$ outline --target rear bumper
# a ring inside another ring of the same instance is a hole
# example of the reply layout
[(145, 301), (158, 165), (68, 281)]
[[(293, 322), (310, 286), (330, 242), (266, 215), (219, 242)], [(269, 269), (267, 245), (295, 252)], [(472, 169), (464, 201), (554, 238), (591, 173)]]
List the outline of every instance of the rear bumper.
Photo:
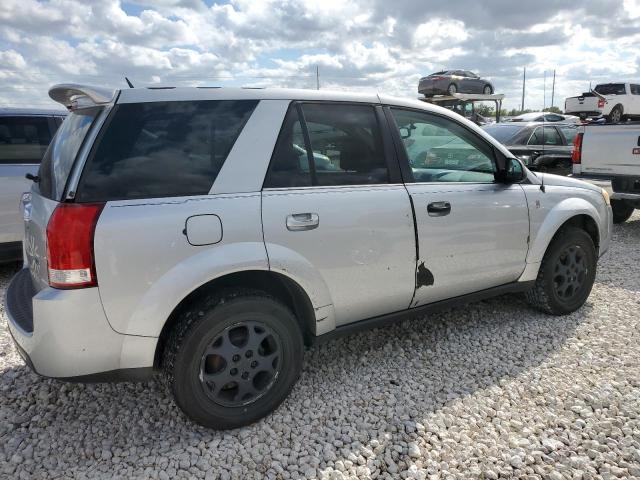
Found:
[(104, 313), (97, 288), (66, 290), (47, 288), (37, 293), (33, 292), (29, 270), (23, 269), (13, 277), (7, 290), (5, 302), (9, 329), (21, 355), (29, 367), (39, 374), (48, 377), (80, 381), (139, 380), (148, 377), (152, 370), (157, 338), (122, 335), (111, 329)]

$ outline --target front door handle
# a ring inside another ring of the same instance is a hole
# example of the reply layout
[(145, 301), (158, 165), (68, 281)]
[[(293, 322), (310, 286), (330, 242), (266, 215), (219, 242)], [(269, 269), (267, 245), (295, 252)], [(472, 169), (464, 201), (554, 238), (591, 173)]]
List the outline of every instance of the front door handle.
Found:
[(448, 215), (451, 211), (451, 206), (449, 202), (445, 201), (435, 202), (429, 203), (427, 207), (428, 215), (436, 217)]
[(288, 230), (293, 231), (313, 230), (319, 226), (319, 215), (316, 213), (301, 213), (299, 214), (292, 214), (287, 216), (286, 221), (286, 226)]

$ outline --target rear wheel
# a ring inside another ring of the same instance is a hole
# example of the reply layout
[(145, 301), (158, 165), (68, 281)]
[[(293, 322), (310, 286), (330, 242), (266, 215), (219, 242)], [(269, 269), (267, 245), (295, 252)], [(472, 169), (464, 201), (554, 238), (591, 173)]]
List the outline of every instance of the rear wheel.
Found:
[(623, 119), (623, 107), (620, 105), (616, 105), (612, 110), (610, 113), (608, 117), (608, 121), (611, 123), (618, 123), (622, 121)]
[(525, 294), (530, 304), (543, 311), (555, 315), (561, 315), (570, 313), (578, 309), (584, 304), (590, 293), (595, 279), (597, 260), (596, 248), (590, 236), (583, 230), (573, 227), (565, 227), (557, 233), (549, 246), (541, 264), (534, 287)]
[(493, 90), (491, 86), (490, 85), (486, 85), (483, 90), (483, 93), (486, 95), (491, 95), (493, 92)]
[(447, 90), (450, 95), (452, 95), (456, 94), (458, 90), (456, 84), (453, 83), (449, 85)]
[(611, 200), (611, 206), (613, 214), (613, 223), (618, 224), (626, 222), (632, 215), (634, 211), (634, 206), (622, 200)]
[(303, 341), (299, 326), (292, 312), (276, 299), (261, 292), (234, 290), (221, 295), (208, 298), (183, 314), (182, 320), (169, 336), (163, 359), (163, 367), (166, 383), (180, 409), (192, 420), (204, 426), (219, 429), (235, 428), (252, 423), (272, 412), (286, 397), (299, 377), (303, 356)]

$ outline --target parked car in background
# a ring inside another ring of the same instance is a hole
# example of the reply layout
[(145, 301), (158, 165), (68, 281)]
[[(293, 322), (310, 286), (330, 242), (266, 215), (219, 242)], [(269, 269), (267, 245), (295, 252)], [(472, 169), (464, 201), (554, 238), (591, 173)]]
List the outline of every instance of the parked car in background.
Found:
[(582, 118), (596, 118), (605, 117), (608, 122), (617, 123), (630, 118), (640, 117), (640, 84), (618, 82), (620, 83), (615, 83), (599, 84), (591, 92), (586, 92), (579, 96), (567, 98), (565, 102), (565, 114), (576, 115)]
[(65, 117), (67, 112), (60, 110), (24, 109), (0, 108), (0, 262), (14, 261), (22, 258), (23, 221), (20, 212), (20, 201), (22, 193), (30, 190), (31, 182), (25, 178), (26, 173), (36, 174), (42, 158), (53, 136)]
[(573, 124), (537, 122), (522, 123), (518, 122), (509, 122), (483, 126), (483, 129), (506, 147), (512, 153), (523, 161), (529, 169), (543, 171), (551, 171), (558, 174), (567, 175), (571, 173), (571, 161), (574, 139), (578, 132), (578, 126)]
[[(610, 246), (611, 215), (606, 191), (579, 180), (531, 172), (504, 147), (472, 123), (454, 113), (417, 100), (331, 91), (179, 88), (110, 90), (63, 84), (50, 89), (50, 96), (67, 106), (78, 105), (64, 123), (49, 150), (58, 153), (40, 165), (39, 178), (24, 203), (25, 233), (29, 247), (24, 269), (15, 275), (7, 290), (6, 309), (10, 331), (26, 363), (42, 376), (79, 380), (143, 379), (160, 370), (178, 406), (194, 421), (213, 428), (233, 428), (252, 423), (275, 409), (291, 391), (302, 370), (304, 344), (391, 322), (406, 316), (509, 292), (525, 292), (533, 307), (552, 315), (565, 315), (581, 307), (591, 292), (598, 259)], [(411, 148), (432, 143), (426, 152)]]
[(418, 89), (419, 93), (426, 96), (441, 95), (452, 95), (456, 93), (476, 93), (489, 95), (494, 93), (494, 89), (492, 83), (488, 80), (480, 77), (472, 72), (461, 70), (447, 70), (434, 73), (426, 77), (420, 78)]
[(573, 157), (573, 177), (588, 180), (610, 180), (613, 193), (611, 197), (611, 202), (614, 223), (622, 223), (629, 219), (633, 213), (634, 209), (640, 208), (640, 123), (634, 122), (625, 124), (612, 125), (600, 124), (591, 124), (580, 127), (576, 140), (576, 145)]
[(526, 113), (506, 119), (503, 121), (518, 122), (552, 122), (575, 123), (580, 123), (581, 121), (579, 117), (574, 115), (566, 115), (550, 112), (529, 112), (531, 113)]

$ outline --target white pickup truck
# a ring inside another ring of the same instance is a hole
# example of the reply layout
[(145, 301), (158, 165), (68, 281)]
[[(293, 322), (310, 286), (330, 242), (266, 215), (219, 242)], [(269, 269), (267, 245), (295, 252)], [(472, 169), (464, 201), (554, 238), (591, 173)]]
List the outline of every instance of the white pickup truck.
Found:
[(588, 180), (611, 180), (612, 190), (611, 202), (614, 223), (623, 223), (630, 217), (635, 209), (640, 207), (640, 122), (613, 125), (599, 124), (590, 124), (582, 126), (574, 141), (574, 148), (572, 157), (573, 167), (573, 177)]
[(575, 115), (581, 118), (597, 118), (604, 117), (608, 122), (617, 123), (628, 118), (640, 117), (640, 84), (626, 83), (620, 82), (616, 83), (599, 84), (594, 89), (579, 96), (574, 97), (570, 97), (565, 100), (565, 114), (570, 115)]

